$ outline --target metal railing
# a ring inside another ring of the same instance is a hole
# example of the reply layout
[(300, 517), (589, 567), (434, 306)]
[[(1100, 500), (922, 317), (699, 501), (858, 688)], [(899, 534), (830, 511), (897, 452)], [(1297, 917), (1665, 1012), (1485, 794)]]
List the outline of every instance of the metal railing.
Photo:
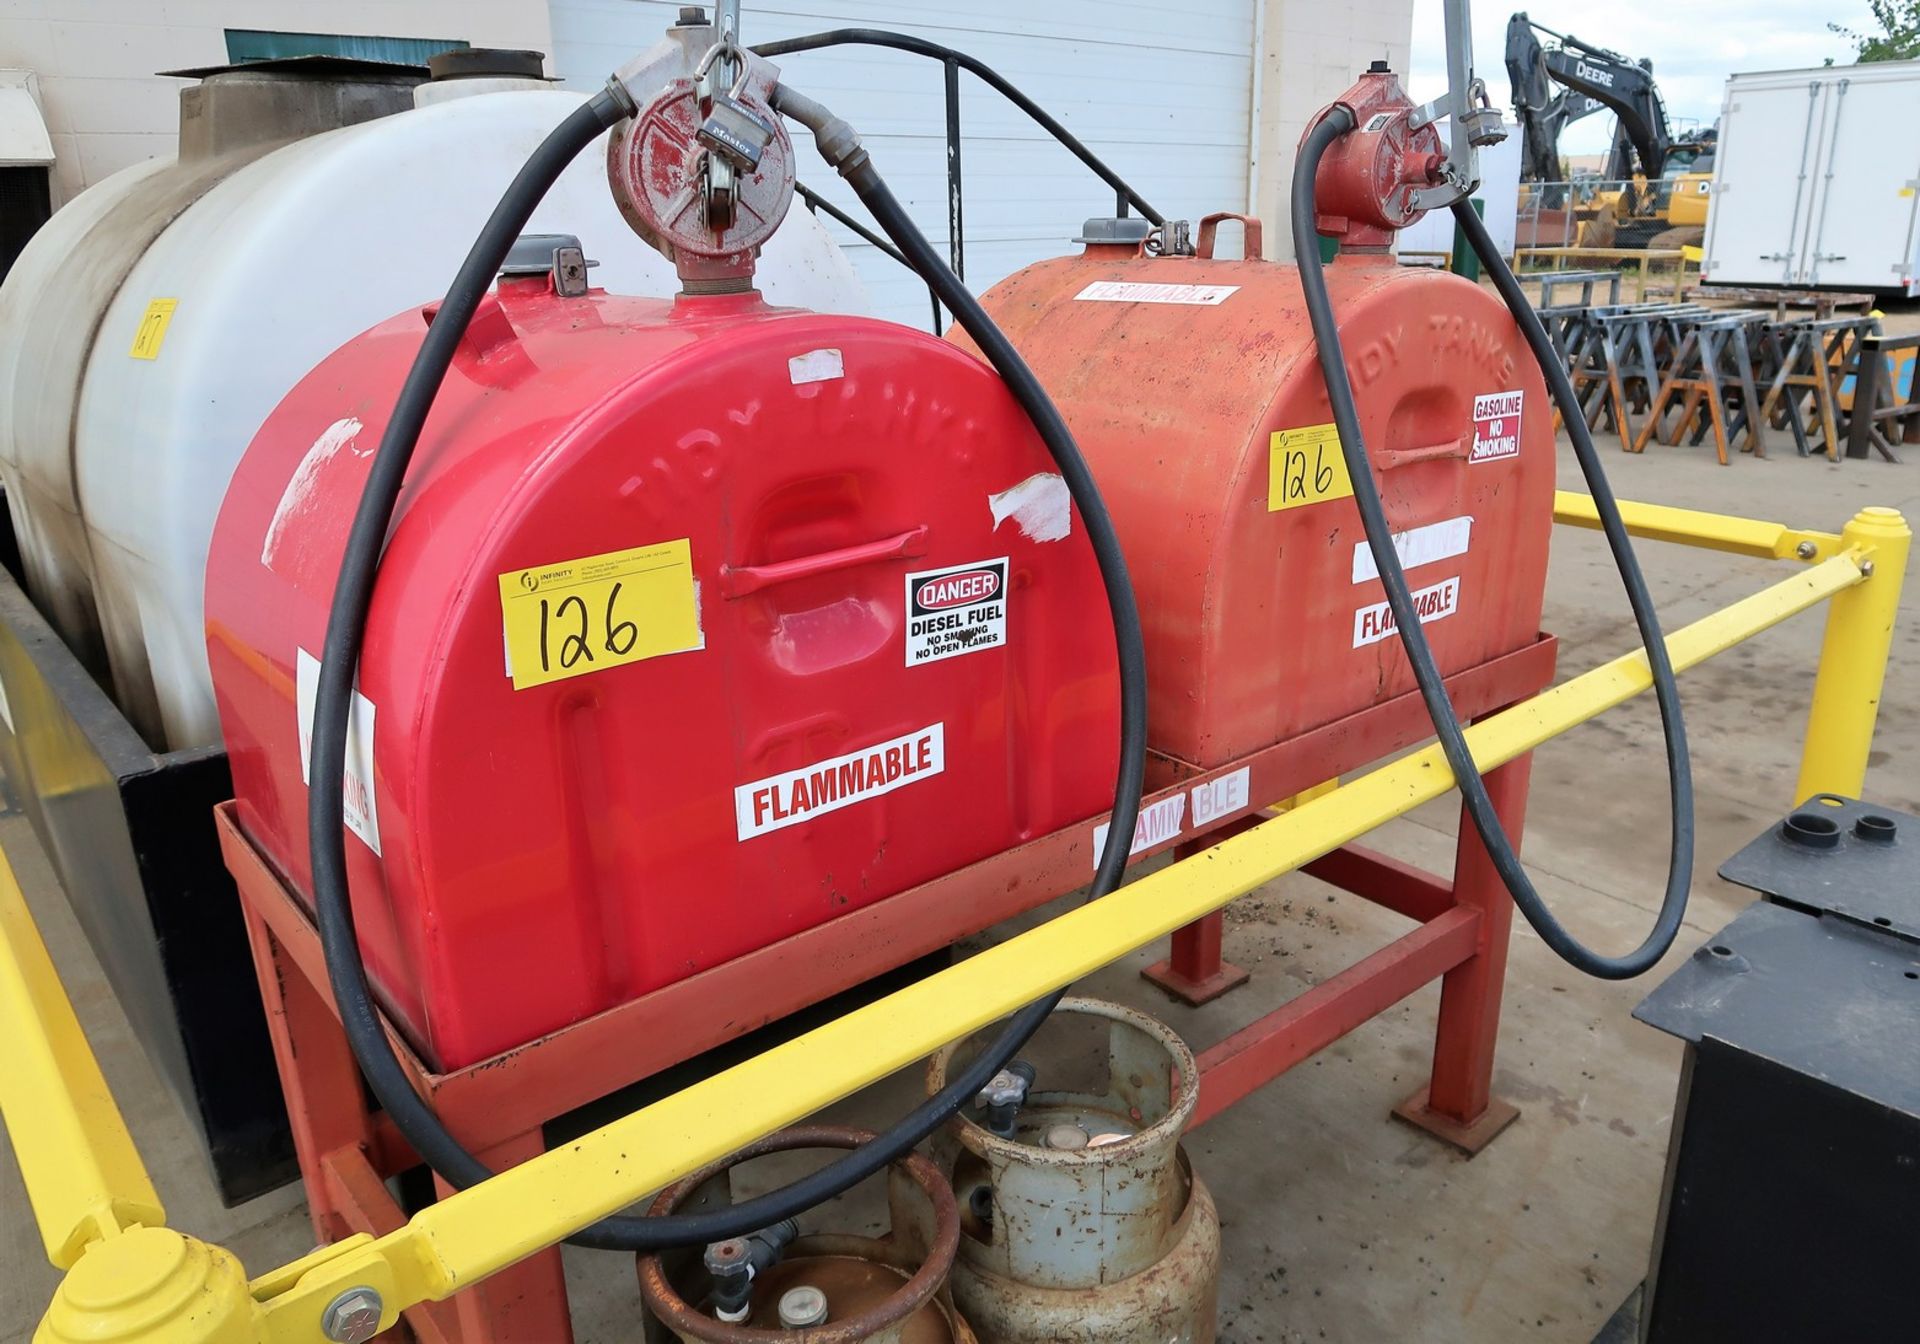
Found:
[[(943, 68), (948, 262), (956, 278), (965, 281), (964, 188), (960, 74), (964, 69), (999, 94), (1115, 191), (1115, 214), (1125, 218), (1132, 209), (1156, 226), (1163, 222), (1161, 215), (1123, 178), (1042, 107), (990, 66), (969, 54), (909, 34), (863, 29), (840, 29), (799, 38), (762, 43), (753, 49), (763, 56), (774, 57), (849, 45), (890, 49), (938, 61)], [(811, 189), (797, 183), (797, 194), (809, 209), (828, 216), (901, 265), (909, 264), (898, 250), (863, 223)], [(942, 303), (929, 285), (933, 334), (945, 331)]]
[[(1671, 268), (1677, 275), (1684, 272), (1687, 261), (1685, 252), (1677, 249), (1630, 249), (1603, 247), (1559, 246), (1516, 246), (1512, 261), (1516, 275), (1523, 283), (1542, 273), (1565, 269), (1568, 262), (1597, 263), (1603, 266), (1629, 266), (1635, 269), (1634, 302), (1645, 302), (1650, 275), (1664, 268)], [(1553, 264), (1529, 269), (1529, 263), (1538, 261)]]
[[(1097, 970), (1453, 789), (1453, 776), (1437, 744), (1377, 768), (1129, 885), (429, 1207), (383, 1237), (353, 1236), (249, 1281), (231, 1253), (164, 1227), (164, 1214), (11, 874), (0, 862), (0, 1037), (8, 1044), (0, 1100), (50, 1260), (69, 1271), (47, 1314), (59, 1338), (112, 1338), (142, 1344), (319, 1344), (328, 1307), (345, 1292), (378, 1291), (384, 1329), (407, 1307), (449, 1296), (720, 1157), (890, 1074), (1044, 994)], [(1894, 509), (1866, 508), (1835, 534), (1662, 506), (1622, 504), (1629, 531), (1643, 538), (1804, 564), (1798, 573), (1673, 632), (1666, 641), (1676, 670), (1685, 670), (1797, 614), (1830, 602), (1802, 752), (1797, 798), (1861, 793), (1912, 537)], [(1646, 652), (1636, 649), (1466, 729), (1477, 766), (1489, 771), (1650, 688)], [(1590, 497), (1558, 494), (1555, 520), (1581, 528), (1599, 525)]]
[(1670, 201), (1674, 183), (1664, 179), (1648, 182), (1631, 179), (1578, 178), (1554, 182), (1523, 182), (1518, 187), (1516, 201), (1516, 238), (1527, 247), (1569, 247), (1578, 245), (1580, 225), (1592, 219), (1610, 199), (1616, 203), (1616, 215), (1620, 223), (1631, 223), (1648, 203), (1649, 194), (1656, 210)]

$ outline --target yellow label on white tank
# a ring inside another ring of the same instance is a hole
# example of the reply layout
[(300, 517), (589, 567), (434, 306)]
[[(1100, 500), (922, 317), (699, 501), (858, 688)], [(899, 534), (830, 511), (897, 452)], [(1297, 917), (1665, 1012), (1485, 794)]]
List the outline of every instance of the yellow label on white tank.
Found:
[(179, 302), (177, 298), (156, 298), (151, 300), (136, 331), (130, 350), (130, 356), (135, 359), (154, 360), (158, 358), (169, 324)]

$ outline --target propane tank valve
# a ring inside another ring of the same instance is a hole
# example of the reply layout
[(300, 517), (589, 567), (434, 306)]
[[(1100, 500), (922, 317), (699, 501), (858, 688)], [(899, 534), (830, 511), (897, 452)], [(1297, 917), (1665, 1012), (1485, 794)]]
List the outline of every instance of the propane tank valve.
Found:
[(999, 1138), (1012, 1138), (1019, 1112), (1037, 1075), (1033, 1066), (1025, 1060), (1016, 1059), (993, 1077), (977, 1095), (976, 1103), (985, 1113), (985, 1127)]
[(748, 1235), (712, 1243), (705, 1248), (703, 1262), (711, 1281), (711, 1305), (715, 1317), (723, 1322), (738, 1323), (745, 1321), (751, 1312), (752, 1285), (757, 1277), (778, 1262), (787, 1247), (798, 1234), (797, 1224), (790, 1218)]

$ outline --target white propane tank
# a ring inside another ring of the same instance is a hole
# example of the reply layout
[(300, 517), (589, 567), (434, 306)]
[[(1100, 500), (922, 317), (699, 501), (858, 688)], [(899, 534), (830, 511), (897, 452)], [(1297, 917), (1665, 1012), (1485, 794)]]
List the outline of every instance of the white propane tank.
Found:
[[(150, 244), (105, 306), (82, 374), (73, 442), (75, 484), (115, 700), (150, 742), (178, 750), (220, 741), (202, 627), (203, 576), (210, 534), (229, 476), (264, 418), (299, 378), (348, 338), (405, 308), (438, 299), (502, 191), (539, 142), (583, 100), (580, 94), (548, 89), (453, 96), (431, 84), (426, 106), (289, 144), (244, 166), (197, 200)], [(595, 268), (590, 283), (616, 293), (670, 295), (679, 287), (671, 266), (624, 224), (607, 189), (603, 146), (581, 153), (533, 217), (527, 232), (576, 234)], [(834, 312), (863, 312), (866, 300), (849, 263), (810, 213), (797, 209), (765, 249), (757, 281), (770, 302)], [(162, 335), (148, 338), (151, 359), (131, 356), (138, 332), (163, 301), (173, 301)]]

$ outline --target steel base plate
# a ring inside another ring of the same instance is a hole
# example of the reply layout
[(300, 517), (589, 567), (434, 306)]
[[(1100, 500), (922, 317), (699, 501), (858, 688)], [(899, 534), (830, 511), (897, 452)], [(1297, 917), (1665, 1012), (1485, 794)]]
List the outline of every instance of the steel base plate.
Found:
[(1218, 971), (1200, 980), (1193, 980), (1175, 971), (1171, 959), (1164, 959), (1142, 970), (1141, 976), (1188, 1006), (1201, 1006), (1248, 982), (1250, 971), (1231, 963), (1222, 962)]
[(1474, 1121), (1465, 1123), (1428, 1107), (1428, 1088), (1424, 1086), (1392, 1110), (1395, 1118), (1433, 1135), (1469, 1157), (1475, 1156), (1520, 1116), (1519, 1107), (1498, 1098), (1490, 1098), (1485, 1111)]

